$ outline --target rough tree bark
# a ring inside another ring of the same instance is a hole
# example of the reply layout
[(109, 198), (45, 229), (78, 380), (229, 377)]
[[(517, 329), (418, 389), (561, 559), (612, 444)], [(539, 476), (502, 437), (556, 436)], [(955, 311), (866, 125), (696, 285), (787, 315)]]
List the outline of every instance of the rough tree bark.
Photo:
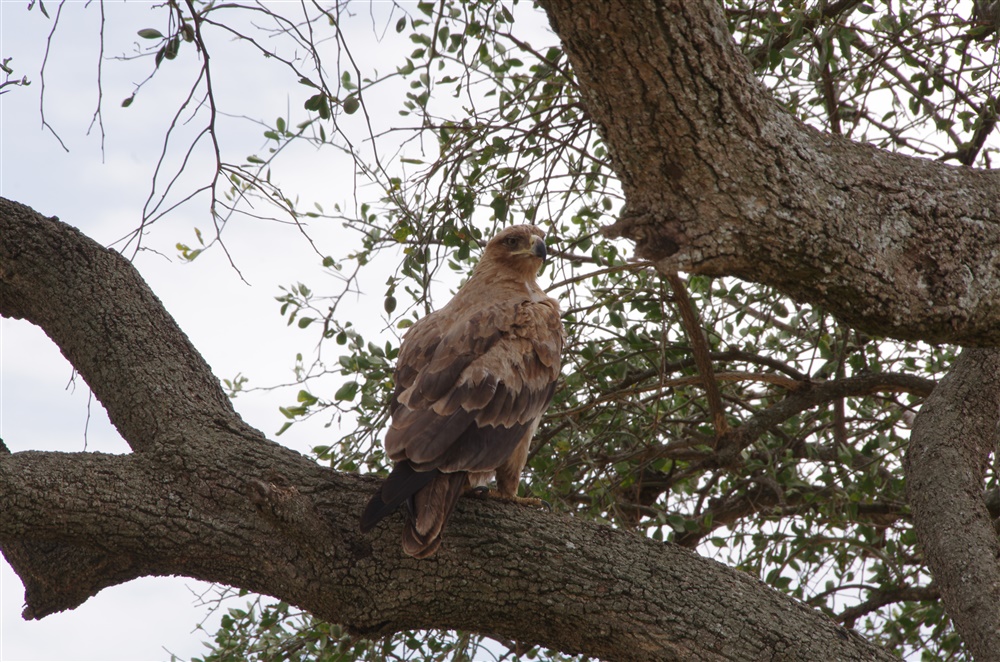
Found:
[(39, 324), (77, 368), (133, 450), (131, 454), (7, 452), (0, 446), (0, 548), (26, 586), (27, 619), (75, 607), (104, 588), (144, 575), (184, 575), (276, 596), (362, 634), (377, 635), (411, 628), (459, 628), (613, 660), (891, 660), (891, 656), (825, 617), (742, 573), (679, 548), (573, 518), (472, 499), (460, 504), (444, 547), (433, 559), (418, 561), (401, 554), (398, 514), (367, 536), (358, 532), (358, 515), (378, 480), (335, 473), (266, 439), (239, 419), (207, 365), (128, 262), (59, 221), (43, 217), (23, 206), (0, 198), (0, 314)]
[(607, 233), (635, 240), (639, 254), (656, 261), (662, 270), (738, 276), (772, 286), (798, 300), (818, 304), (851, 325), (875, 335), (986, 346), (1000, 344), (1000, 172), (954, 167), (885, 152), (811, 129), (785, 112), (756, 79), (729, 35), (720, 4), (713, 0), (544, 0), (545, 7), (578, 78), (587, 110), (602, 130), (626, 195), (626, 211)]
[(947, 610), (970, 649), (980, 662), (1000, 660), (1000, 542), (984, 497), (984, 477), (991, 453), (997, 448), (998, 434), (997, 419), (1000, 412), (1000, 351), (993, 349), (967, 349), (924, 404), (915, 422), (906, 465), (907, 492), (920, 543)]

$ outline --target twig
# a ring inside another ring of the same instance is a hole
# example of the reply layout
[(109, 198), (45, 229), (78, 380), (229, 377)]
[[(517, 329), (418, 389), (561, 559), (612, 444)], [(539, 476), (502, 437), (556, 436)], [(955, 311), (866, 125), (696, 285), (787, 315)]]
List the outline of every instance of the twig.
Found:
[(705, 388), (706, 397), (716, 433), (716, 440), (721, 439), (728, 429), (721, 395), (715, 377), (709, 348), (695, 308), (680, 277), (675, 273), (664, 275), (672, 290), (685, 330), (692, 347), (693, 354)]
[(64, 0), (59, 4), (52, 27), (47, 38), (45, 52), (39, 74), (41, 88), (39, 102), (42, 127), (49, 130), (66, 152), (70, 151), (58, 134), (45, 118), (45, 105), (44, 101), (45, 93), (45, 72), (53, 37), (57, 29), (61, 15), (62, 10), (66, 3), (66, 0)]

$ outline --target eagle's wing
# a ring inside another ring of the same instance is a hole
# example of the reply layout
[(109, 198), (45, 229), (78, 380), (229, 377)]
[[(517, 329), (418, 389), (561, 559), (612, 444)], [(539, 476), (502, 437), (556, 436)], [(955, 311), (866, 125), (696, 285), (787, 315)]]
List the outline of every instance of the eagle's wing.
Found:
[(467, 473), (499, 471), (506, 478), (499, 486), (502, 492), (515, 494), (530, 440), (553, 394), (558, 376), (563, 333), (557, 305), (551, 300), (536, 301), (526, 296), (515, 300), (488, 301), (464, 311), (447, 307), (420, 320), (408, 333), (397, 361), (395, 393), (390, 404), (392, 421), (385, 440), (386, 451), (397, 465), (361, 516), (364, 531), (407, 500), (413, 516), (404, 537), (404, 548), (413, 555), (427, 556), (437, 548), (440, 532), (468, 481)]

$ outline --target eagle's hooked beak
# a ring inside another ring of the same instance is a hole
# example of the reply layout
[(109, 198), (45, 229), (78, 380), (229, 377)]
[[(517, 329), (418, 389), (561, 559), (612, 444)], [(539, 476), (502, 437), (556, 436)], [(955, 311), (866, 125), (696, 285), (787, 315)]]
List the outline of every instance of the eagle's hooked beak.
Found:
[(533, 241), (531, 250), (531, 254), (545, 261), (547, 254), (547, 249), (544, 241), (541, 237), (533, 236)]

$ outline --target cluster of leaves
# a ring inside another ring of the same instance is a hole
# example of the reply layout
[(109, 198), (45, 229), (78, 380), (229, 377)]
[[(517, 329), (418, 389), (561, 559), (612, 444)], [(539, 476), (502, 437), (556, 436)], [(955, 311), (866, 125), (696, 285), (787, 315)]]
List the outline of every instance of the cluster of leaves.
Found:
[[(270, 21), (265, 40), (214, 17), (223, 5), (187, 3), (195, 15), (175, 19), (165, 46), (191, 24), (203, 49), (202, 31), (211, 25), (287, 66), (306, 91), (299, 118), (282, 118), (267, 127), (268, 155), (247, 160), (259, 170), (228, 172), (233, 206), (259, 195), (298, 220), (338, 221), (355, 236), (353, 244), (322, 260), (341, 286), (295, 284), (280, 295), (281, 314), (317, 341), (316, 353), (297, 362), (298, 396), (282, 410), (288, 425), (321, 414), (340, 434), (315, 452), (339, 471), (384, 471), (387, 465), (380, 443), (401, 333), (469, 273), (485, 240), (502, 224), (528, 221), (548, 229), (553, 258), (542, 279), (561, 303), (569, 336), (560, 386), (533, 446), (525, 488), (561, 510), (687, 546), (746, 570), (903, 655), (922, 650), (923, 659), (953, 659), (963, 655), (916, 547), (904, 493), (902, 461), (914, 412), (953, 358), (953, 350), (867, 337), (813, 308), (797, 305), (762, 287), (725, 279), (670, 279), (626, 257), (623, 246), (600, 238), (599, 229), (618, 213), (622, 202), (605, 147), (583, 110), (568, 62), (538, 11), (519, 2), (457, 1), (367, 8), (379, 39), (408, 38), (410, 50), (390, 75), (363, 70), (350, 45), (352, 4), (301, 5), (314, 13), (292, 19), (267, 4), (248, 10)], [(730, 0), (724, 3), (733, 33), (759, 75), (793, 114), (827, 131), (913, 154), (987, 166), (996, 147), (996, 31), (993, 19), (956, 2), (816, 2)], [(314, 659), (426, 659), (483, 657), (497, 645), (477, 636), (454, 633), (407, 633), (379, 642), (350, 642), (336, 626), (314, 622), (284, 605), (258, 606), (229, 614), (206, 660), (306, 655)], [(302, 211), (269, 180), (286, 146), (303, 141), (349, 155), (357, 171), (354, 201)], [(344, 295), (362, 290), (382, 296), (381, 311), (350, 315)], [(398, 91), (399, 113), (393, 124), (376, 107), (386, 90)], [(534, 651), (525, 656), (558, 659), (555, 653)], [(502, 659), (518, 657), (515, 646)]]
[(14, 75), (14, 70), (11, 64), (12, 58), (6, 57), (0, 63), (0, 69), (3, 73), (4, 80), (0, 84), (0, 95), (8, 92), (10, 87), (22, 87), (30, 85), (30, 82), (26, 76), (22, 76), (20, 79), (12, 78)]
[[(557, 652), (533, 647), (522, 651), (515, 642), (493, 642), (488, 646), (482, 646), (482, 638), (467, 632), (411, 632), (399, 637), (374, 640), (352, 637), (341, 626), (316, 620), (308, 613), (297, 610), (282, 602), (266, 602), (258, 598), (247, 603), (244, 608), (228, 608), (212, 641), (208, 655), (194, 658), (191, 662), (242, 662), (248, 660), (286, 660), (290, 662), (352, 662), (356, 660), (384, 660), (388, 662), (411, 662), (428, 659), (467, 662), (474, 660), (503, 662), (510, 659), (565, 661), (572, 659)], [(246, 592), (239, 592), (239, 597), (244, 597)]]
[(997, 3), (924, 0), (873, 3), (856, 0), (808, 3), (786, 0), (774, 1), (740, 0), (725, 3), (730, 27), (757, 72), (793, 114), (827, 131), (905, 153), (989, 168), (997, 149), (994, 135), (998, 114), (996, 97), (1000, 19)]

